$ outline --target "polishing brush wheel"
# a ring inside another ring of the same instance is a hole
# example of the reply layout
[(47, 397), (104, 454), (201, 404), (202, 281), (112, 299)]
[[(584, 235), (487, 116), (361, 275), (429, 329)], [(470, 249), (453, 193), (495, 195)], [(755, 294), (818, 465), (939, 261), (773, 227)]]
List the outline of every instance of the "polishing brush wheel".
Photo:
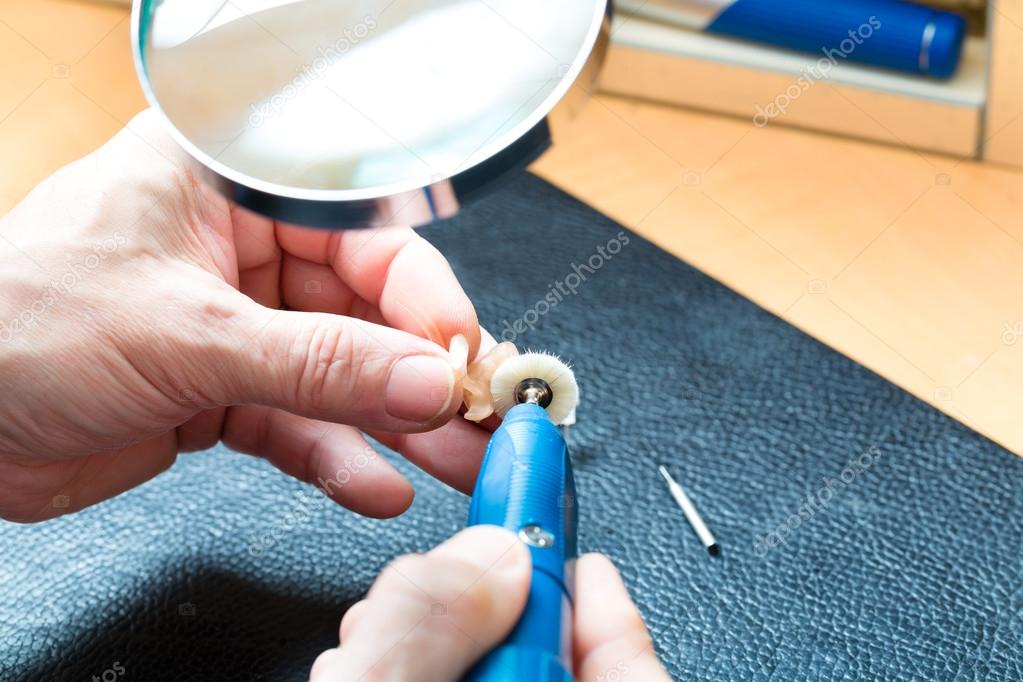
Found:
[(515, 405), (528, 400), (527, 396), (532, 395), (537, 403), (544, 407), (554, 423), (561, 424), (571, 415), (579, 400), (579, 391), (572, 370), (557, 357), (546, 353), (530, 352), (510, 358), (501, 364), (493, 374), (490, 387), (497, 413), (502, 417)]

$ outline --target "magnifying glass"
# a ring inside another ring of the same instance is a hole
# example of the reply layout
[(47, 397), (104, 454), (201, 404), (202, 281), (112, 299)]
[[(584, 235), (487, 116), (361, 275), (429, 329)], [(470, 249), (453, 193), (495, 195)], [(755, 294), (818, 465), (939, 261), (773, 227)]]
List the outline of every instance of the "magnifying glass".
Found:
[(306, 226), (342, 229), (398, 224), (418, 226), (452, 215), (496, 180), (529, 164), (551, 144), (551, 121), (579, 105), (594, 80), (607, 44), (611, 0), (167, 0), (136, 0), (133, 7), (133, 45), (136, 67), (149, 103), (163, 115), (175, 140), (195, 162), (197, 173), (237, 204), (276, 219)]

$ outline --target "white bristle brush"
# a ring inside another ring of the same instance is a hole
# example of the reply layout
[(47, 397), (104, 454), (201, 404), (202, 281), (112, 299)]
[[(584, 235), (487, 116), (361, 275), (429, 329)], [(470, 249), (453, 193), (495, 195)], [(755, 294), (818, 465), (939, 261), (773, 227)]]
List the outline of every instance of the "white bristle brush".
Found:
[(565, 423), (574, 412), (579, 400), (579, 390), (573, 372), (570, 367), (554, 355), (543, 352), (527, 352), (504, 361), (495, 371), (491, 379), (490, 388), (496, 411), (502, 418), (516, 403), (516, 389), (522, 381), (532, 378), (541, 379), (549, 385), (553, 396), (551, 402), (545, 408), (551, 420), (558, 425)]

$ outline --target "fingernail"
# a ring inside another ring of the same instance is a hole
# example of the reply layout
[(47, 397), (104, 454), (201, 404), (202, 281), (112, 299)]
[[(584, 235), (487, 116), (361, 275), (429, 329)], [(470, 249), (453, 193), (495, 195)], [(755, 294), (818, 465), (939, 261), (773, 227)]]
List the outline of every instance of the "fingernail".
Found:
[(390, 416), (407, 421), (430, 422), (446, 410), (451, 400), (455, 382), (454, 372), (448, 360), (437, 357), (422, 355), (401, 357), (391, 368), (385, 392), (385, 409)]

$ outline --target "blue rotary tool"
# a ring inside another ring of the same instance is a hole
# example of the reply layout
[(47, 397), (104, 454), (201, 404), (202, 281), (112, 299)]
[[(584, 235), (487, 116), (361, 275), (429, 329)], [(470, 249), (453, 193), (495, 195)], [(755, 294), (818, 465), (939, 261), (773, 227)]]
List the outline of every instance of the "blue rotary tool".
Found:
[(572, 682), (572, 654), (573, 568), (577, 550), (577, 509), (572, 469), (566, 442), (557, 424), (572, 422), (579, 392), (571, 369), (552, 355), (529, 353), (507, 359), (495, 370), (490, 386), (497, 412), (503, 416), (503, 423), (493, 434), (483, 460), (470, 507), (468, 525), (498, 525), (515, 532), (528, 547), (532, 558), (532, 581), (527, 602), (520, 619), (506, 640), (482, 659), (463, 680), (474, 682)]

